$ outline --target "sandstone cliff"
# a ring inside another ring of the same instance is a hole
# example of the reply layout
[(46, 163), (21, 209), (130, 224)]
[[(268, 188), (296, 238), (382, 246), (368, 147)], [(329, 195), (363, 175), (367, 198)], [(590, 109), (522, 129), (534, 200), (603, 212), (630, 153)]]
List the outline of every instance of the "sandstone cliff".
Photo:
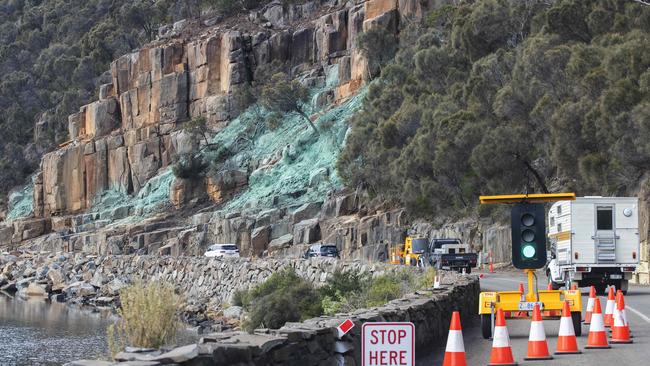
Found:
[[(210, 242), (236, 242), (246, 255), (277, 254), (297, 255), (305, 249), (302, 245), (325, 240), (339, 244), (346, 256), (382, 257), (389, 242), (401, 240), (404, 232), (401, 212), (359, 215), (359, 192), (342, 191), (333, 165), (345, 137), (345, 121), (360, 102), (354, 99), (368, 77), (367, 63), (355, 46), (357, 34), (374, 27), (383, 27), (397, 34), (404, 19), (421, 16), (424, 9), (439, 6), (440, 1), (359, 0), (355, 1), (316, 1), (289, 6), (274, 1), (259, 10), (213, 24), (214, 20), (183, 21), (161, 29), (159, 39), (114, 61), (110, 67), (111, 83), (100, 86), (98, 100), (84, 106), (68, 119), (69, 141), (43, 157), (40, 170), (19, 197), (11, 221), (0, 228), (0, 243), (50, 250), (81, 250), (98, 253), (117, 253), (133, 251), (167, 254), (200, 254)], [(208, 179), (198, 182), (173, 178), (169, 168), (175, 156), (195, 149), (199, 143), (182, 130), (185, 122), (204, 116), (217, 144), (227, 145), (238, 139), (237, 133), (243, 114), (234, 96), (239, 88), (252, 80), (256, 68), (274, 61), (288, 63), (302, 82), (315, 90), (312, 121), (336, 126), (316, 138), (297, 128), (288, 137), (270, 133), (261, 136), (223, 179)], [(214, 208), (195, 213), (188, 202), (205, 208), (211, 200)], [(32, 191), (31, 210), (24, 203)], [(32, 217), (15, 219), (29, 211)], [(259, 149), (261, 144), (275, 148)]]

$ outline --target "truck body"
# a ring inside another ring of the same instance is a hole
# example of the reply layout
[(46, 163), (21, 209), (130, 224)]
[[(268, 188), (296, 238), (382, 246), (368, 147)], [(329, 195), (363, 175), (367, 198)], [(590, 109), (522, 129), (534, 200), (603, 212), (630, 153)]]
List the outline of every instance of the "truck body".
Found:
[(549, 281), (554, 288), (565, 285), (568, 289), (572, 281), (581, 287), (594, 285), (598, 293), (603, 293), (610, 284), (625, 292), (627, 291), (628, 283), (639, 262), (638, 199), (634, 197), (579, 197), (574, 201), (558, 201), (551, 206), (548, 217), (548, 236), (551, 242), (551, 258), (546, 270)]
[(462, 243), (462, 241), (458, 239), (431, 239), (429, 246), (429, 261), (432, 266), (438, 269), (457, 270), (455, 271), (462, 272), (463, 268), (467, 273), (471, 273), (471, 269), (477, 266), (478, 256), (476, 253), (472, 253), (470, 245)]

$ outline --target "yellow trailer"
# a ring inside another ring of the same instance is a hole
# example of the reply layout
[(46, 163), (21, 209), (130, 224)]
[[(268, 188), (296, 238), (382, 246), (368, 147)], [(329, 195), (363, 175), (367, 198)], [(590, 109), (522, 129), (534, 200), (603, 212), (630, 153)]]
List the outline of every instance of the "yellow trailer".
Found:
[(544, 211), (539, 205), (543, 202), (551, 202), (565, 200), (575, 200), (575, 193), (557, 193), (555, 194), (525, 194), (494, 196), (480, 196), (481, 204), (500, 204), (507, 203), (516, 204), (512, 209), (513, 263), (516, 267), (524, 270), (527, 275), (527, 292), (523, 294), (519, 291), (484, 292), (480, 293), (478, 310), (481, 320), (482, 336), (487, 339), (492, 337), (496, 311), (500, 309), (507, 313), (515, 313), (520, 317), (527, 317), (531, 314), (535, 304), (538, 304), (543, 311), (561, 311), (566, 300), (569, 304), (576, 337), (581, 335), (581, 315), (582, 307), (580, 290), (538, 290), (536, 284), (535, 268), (543, 268), (546, 260), (545, 224)]
[(582, 297), (579, 290), (536, 290), (534, 283), (534, 270), (526, 270), (528, 277), (528, 292), (522, 295), (519, 291), (481, 292), (479, 299), (479, 307), (478, 311), (481, 318), (481, 324), (482, 336), (486, 339), (491, 338), (494, 326), (495, 314), (499, 308), (506, 312), (531, 315), (535, 304), (539, 304), (542, 311), (561, 311), (563, 307), (564, 301), (568, 301), (570, 306), (572, 319), (576, 336), (581, 336)]

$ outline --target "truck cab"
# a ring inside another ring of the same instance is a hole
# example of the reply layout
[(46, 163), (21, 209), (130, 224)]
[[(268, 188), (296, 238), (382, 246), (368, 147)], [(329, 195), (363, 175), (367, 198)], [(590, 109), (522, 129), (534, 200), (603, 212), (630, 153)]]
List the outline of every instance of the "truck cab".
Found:
[(460, 239), (452, 238), (446, 238), (444, 239), (432, 239), (429, 245), (430, 261), (431, 265), (439, 269), (443, 269), (456, 270), (460, 272), (464, 269), (467, 273), (471, 273), (471, 269), (477, 266), (478, 255), (476, 253), (472, 253), (470, 245), (463, 243)]
[(608, 286), (612, 285), (626, 293), (628, 288), (628, 283), (639, 262), (638, 199), (634, 197), (579, 197), (574, 201), (558, 201), (551, 206), (548, 217), (548, 235), (551, 242), (551, 259), (547, 265), (546, 272), (552, 287), (569, 286), (572, 282), (581, 287), (594, 285), (598, 293), (603, 294)]

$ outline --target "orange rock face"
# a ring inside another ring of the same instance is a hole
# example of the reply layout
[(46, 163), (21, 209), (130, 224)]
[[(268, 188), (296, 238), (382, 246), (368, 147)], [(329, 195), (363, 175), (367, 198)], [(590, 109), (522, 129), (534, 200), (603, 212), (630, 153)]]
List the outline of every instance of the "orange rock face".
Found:
[[(149, 179), (168, 166), (178, 151), (187, 151), (189, 142), (177, 133), (185, 121), (201, 116), (206, 118), (209, 126), (222, 126), (238, 112), (233, 92), (251, 78), (256, 67), (277, 60), (290, 63), (292, 67), (304, 70), (321, 68), (325, 65), (335, 65), (338, 69), (339, 86), (335, 92), (337, 101), (346, 98), (355, 92), (368, 76), (367, 63), (355, 49), (355, 40), (358, 34), (372, 26), (386, 26), (396, 31), (398, 0), (373, 0), (348, 8), (334, 10), (308, 22), (300, 21), (295, 29), (271, 30), (262, 28), (250, 33), (207, 28), (203, 33), (191, 39), (174, 39), (149, 45), (115, 60), (110, 69), (112, 82), (101, 86), (98, 100), (81, 107), (79, 112), (69, 116), (68, 127), (70, 138), (60, 149), (45, 155), (41, 161), (42, 178), (35, 184), (34, 199), (36, 217), (43, 217), (80, 212), (92, 206), (99, 194), (110, 188), (127, 193), (137, 193)], [(248, 180), (245, 173), (233, 171), (228, 178), (218, 182), (208, 182), (205, 189), (214, 202), (222, 200)], [(226, 182), (234, 182), (234, 187), (225, 187)], [(172, 199), (182, 201), (180, 195)], [(281, 19), (290, 19), (285, 13)]]

